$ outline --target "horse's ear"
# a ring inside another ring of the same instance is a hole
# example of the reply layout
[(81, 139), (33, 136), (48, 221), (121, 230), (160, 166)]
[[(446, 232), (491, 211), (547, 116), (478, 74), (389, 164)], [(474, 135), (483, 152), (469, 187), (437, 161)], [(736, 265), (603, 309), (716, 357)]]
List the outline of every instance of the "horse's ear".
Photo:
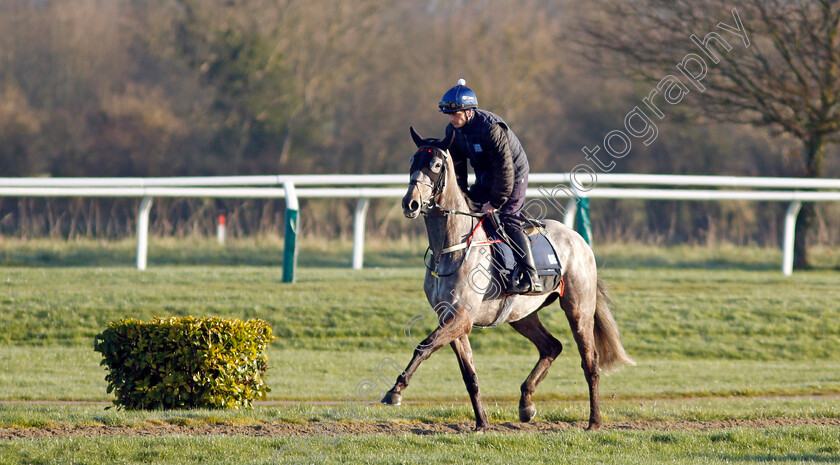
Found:
[(451, 131), (447, 133), (447, 134), (440, 142), (440, 148), (444, 150), (449, 150), (449, 149), (452, 144), (454, 140), (454, 131)]
[(411, 137), (418, 148), (426, 144), (424, 141), (414, 129), (412, 125), (410, 128)]

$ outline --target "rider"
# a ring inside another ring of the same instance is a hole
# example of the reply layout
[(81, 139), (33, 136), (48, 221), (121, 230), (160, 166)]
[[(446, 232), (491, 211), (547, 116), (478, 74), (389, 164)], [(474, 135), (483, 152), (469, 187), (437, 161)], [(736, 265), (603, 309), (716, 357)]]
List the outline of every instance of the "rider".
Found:
[[(465, 80), (459, 79), (458, 84), (447, 91), (439, 103), (439, 110), (449, 116), (449, 123), (446, 128), (447, 138), (453, 130), (456, 136), (450, 149), (459, 186), (475, 204), (480, 205), (483, 212), (499, 217), (505, 232), (514, 244), (514, 255), (522, 272), (522, 279), (513, 283), (511, 293), (542, 292), (542, 286), (536, 270), (528, 236), (523, 230), (521, 219), (516, 218), (524, 203), (529, 171), (529, 164), (524, 150), (517, 137), (501, 117), (491, 112), (477, 108), (477, 98), (474, 92), (466, 86)], [(476, 174), (476, 182), (469, 188), (467, 184), (467, 159)]]

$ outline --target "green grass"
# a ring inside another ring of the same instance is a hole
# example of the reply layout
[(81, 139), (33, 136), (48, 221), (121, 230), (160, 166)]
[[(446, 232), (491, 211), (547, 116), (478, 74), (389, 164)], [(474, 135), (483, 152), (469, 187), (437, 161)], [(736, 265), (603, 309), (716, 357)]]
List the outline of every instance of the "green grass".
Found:
[[(333, 418), (338, 405), (315, 402), (343, 400), (364, 379), (379, 380), (375, 369), (388, 356), (404, 367), (412, 350), (402, 334), (406, 320), (428, 309), (422, 291), (422, 243), (368, 243), (365, 271), (349, 270), (350, 243), (303, 243), (297, 284), (281, 284), (282, 242), (269, 239), (233, 241), (221, 248), (211, 240), (152, 240), (148, 270), (134, 270), (134, 241), (111, 243), (0, 240), (0, 254), (0, 400), (109, 400), (98, 355), (92, 349), (92, 338), (112, 319), (181, 315), (265, 318), (279, 337), (270, 348), (269, 399), (291, 401), (295, 405), (262, 405), (247, 411), (200, 411), (134, 412), (105, 410), (103, 405), (0, 404), (0, 427), (35, 428), (105, 425), (124, 426), (301, 423)], [(779, 251), (766, 249), (603, 245), (595, 248), (599, 266), (617, 306), (615, 314), (627, 349), (640, 365), (601, 379), (602, 408), (606, 421), (839, 417), (837, 397), (778, 398), (768, 396), (840, 394), (840, 252), (829, 249), (814, 250), (815, 270), (781, 276)], [(838, 462), (837, 428), (791, 427), (767, 430), (730, 430), (711, 432), (609, 432), (507, 435), (353, 436), (324, 451), (324, 463), (536, 463), (596, 462), (615, 463)], [(294, 440), (247, 437), (114, 437), (0, 441), (0, 463), (269, 463), (276, 450)], [(454, 356), (447, 348), (424, 363), (403, 396), (408, 405), (398, 408), (363, 408), (365, 422), (471, 422), (472, 412)], [(491, 422), (515, 422), (519, 386), (537, 359), (534, 347), (508, 327), (475, 331), (471, 337), (482, 392)], [(562, 311), (555, 305), (540, 313), (544, 322), (566, 347), (536, 394), (538, 420), (579, 421), (587, 419), (586, 387), (577, 353)], [(390, 383), (396, 370), (387, 369), (384, 376)]]
[[(65, 241), (41, 239), (25, 240), (0, 237), (0, 267), (136, 267), (136, 240), (99, 241), (84, 239)], [(230, 239), (222, 246), (213, 239), (192, 238), (182, 239), (152, 237), (149, 241), (148, 252), (148, 263), (149, 269), (159, 266), (172, 265), (215, 266), (239, 266), (282, 267), (283, 241), (271, 235), (253, 238)], [(427, 243), (416, 240), (384, 241), (368, 240), (366, 244), (365, 266), (386, 267), (422, 266), (421, 257)], [(303, 267), (336, 268), (350, 268), (352, 259), (352, 241), (305, 239), (300, 241), (299, 265)]]
[[(0, 344), (87, 346), (107, 322), (129, 316), (146, 320), (155, 316), (186, 315), (267, 319), (279, 337), (274, 347), (313, 350), (381, 350), (398, 353), (405, 349), (404, 326), (417, 313), (431, 314), (422, 292), (422, 268), (375, 268), (359, 271), (337, 268), (301, 268), (297, 284), (282, 284), (280, 267), (228, 266), (152, 266), (143, 273), (129, 267), (5, 267), (0, 272)], [(606, 266), (601, 271), (617, 304), (616, 314), (628, 351), (637, 358), (698, 359), (805, 360), (840, 359), (840, 286), (836, 286), (840, 273), (829, 270), (808, 271), (785, 277), (775, 270), (667, 268), (622, 268)], [(481, 332), (472, 345), (479, 353), (530, 354), (532, 345), (508, 327)], [(545, 324), (571, 349), (567, 322), (556, 304), (541, 313)], [(677, 260), (683, 250), (671, 251), (668, 260)], [(433, 318), (426, 318), (426, 329), (432, 329)]]
[[(730, 244), (721, 244), (712, 246), (696, 245), (655, 245), (616, 243), (600, 244), (596, 242), (594, 249), (598, 265), (600, 269), (619, 268), (634, 268), (705, 269), (709, 270), (732, 269), (759, 271), (767, 270), (781, 271), (782, 257), (782, 249), (750, 246), (737, 246)], [(813, 270), (840, 270), (840, 248), (816, 245), (809, 247), (808, 255)]]
[(607, 269), (602, 273), (618, 303), (620, 323), (628, 348), (645, 356), (668, 358), (680, 357), (772, 360), (787, 359), (812, 360), (840, 357), (840, 285), (840, 275), (836, 272), (802, 272), (786, 278), (778, 272), (645, 269)]
[[(840, 394), (840, 360), (793, 361), (637, 359), (638, 365), (601, 378), (601, 395), (641, 399), (694, 397)], [(381, 390), (378, 371), (391, 383), (399, 372), (387, 364), (380, 365), (383, 359), (392, 358), (401, 370), (411, 357), (411, 348), (406, 344), (396, 351), (317, 351), (297, 349), (270, 349), (267, 381), (272, 390), (267, 399), (281, 401), (337, 401), (354, 392), (357, 385), (365, 379), (373, 380)], [(0, 346), (0, 400), (24, 400), (107, 401), (112, 398), (106, 393), (105, 372), (99, 365), (101, 357), (90, 348), (53, 346)], [(532, 354), (507, 354), (475, 352), (474, 358), (484, 398), (489, 401), (512, 401), (518, 398), (520, 385), (536, 362), (536, 350)], [(456, 360), (450, 349), (444, 349), (423, 364), (404, 396), (406, 401), (465, 401), (466, 394)], [(538, 391), (538, 399), (549, 400), (584, 399), (588, 394), (576, 349), (572, 346), (557, 359)], [(26, 370), (19, 369), (25, 360)]]
[[(526, 463), (543, 464), (570, 463), (644, 464), (657, 463), (696, 464), (783, 462), (788, 463), (836, 463), (840, 453), (835, 430), (812, 427), (788, 427), (763, 430), (738, 429), (704, 432), (671, 432), (651, 431), (590, 433), (571, 431), (558, 434), (484, 435), (442, 434), (427, 436), (342, 436), (330, 438), (327, 444), (312, 441), (297, 450), (300, 439), (292, 438), (269, 439), (250, 437), (199, 436), (174, 436), (155, 438), (133, 437), (85, 437), (7, 441), (0, 443), (0, 458), (10, 464), (72, 463), (77, 464), (127, 464), (148, 463), (171, 464), (260, 464), (287, 463), (421, 464), (436, 463), (459, 464), (489, 463), (494, 464)], [(279, 451), (287, 447), (292, 451), (285, 453)]]
[[(723, 244), (715, 246), (683, 245), (669, 246), (619, 243), (603, 244), (596, 242), (594, 247), (599, 268), (683, 268), (761, 270), (781, 270), (781, 249)], [(24, 240), (0, 236), (0, 267), (134, 267), (136, 258), (136, 239), (126, 239), (115, 241), (81, 239), (66, 241), (43, 239)], [(152, 237), (149, 244), (148, 261), (150, 268), (163, 265), (228, 266), (235, 265), (276, 267), (282, 265), (283, 240), (269, 235), (253, 238), (229, 239), (225, 245), (218, 245), (214, 239), (191, 238), (183, 239)], [(365, 265), (375, 267), (419, 267), (426, 246), (425, 237), (416, 239), (383, 241), (368, 239), (365, 245)], [(346, 268), (351, 264), (352, 244), (350, 240), (325, 240), (309, 238), (299, 242), (300, 248), (299, 263), (301, 267)], [(812, 246), (808, 252), (813, 268), (820, 270), (840, 270), (840, 249), (823, 246)]]
[[(404, 336), (405, 323), (417, 313), (430, 314), (421, 290), (422, 268), (375, 268), (359, 271), (337, 268), (301, 268), (297, 284), (281, 284), (281, 269), (271, 266), (183, 266), (155, 266), (143, 272), (127, 267), (4, 267), (0, 274), (0, 399), (69, 400), (106, 400), (98, 356), (91, 350), (93, 337), (107, 322), (126, 317), (149, 319), (155, 316), (186, 315), (268, 319), (279, 338), (271, 345), (269, 381), (274, 388), (271, 398), (283, 400), (335, 400), (371, 374), (383, 358), (392, 357), (402, 368), (412, 351)], [(801, 272), (786, 278), (776, 270), (665, 268), (623, 268), (604, 266), (601, 271), (617, 304), (616, 315), (627, 350), (641, 365), (604, 379), (605, 393), (637, 398), (702, 396), (837, 393), (840, 358), (840, 273), (829, 270)], [(484, 395), (503, 401), (512, 400), (535, 360), (535, 347), (507, 326), (489, 330), (475, 330), (471, 338)], [(542, 319), (566, 347), (539, 393), (549, 399), (584, 397), (586, 392), (576, 351), (564, 314), (556, 305), (542, 311)], [(463, 395), (463, 384), (449, 349), (426, 362), (406, 396), (418, 400), (449, 400)], [(606, 263), (621, 263), (629, 257), (641, 263), (656, 253), (669, 263), (695, 260), (700, 248), (690, 247), (656, 250), (643, 247), (606, 248)], [(62, 257), (96, 249), (97, 244), (26, 243), (0, 242), (2, 253), (51, 247)], [(165, 249), (186, 255), (208, 253), (209, 243), (164, 241)], [(259, 242), (244, 241), (228, 245), (250, 261), (259, 255)], [(429, 317), (412, 329), (431, 329), (434, 319)], [(309, 244), (302, 257), (320, 250), (320, 244)], [(708, 253), (738, 256), (726, 248)], [(393, 244), (393, 249), (404, 250), (413, 245)], [(377, 244), (374, 249), (387, 252), (388, 244)], [(27, 372), (15, 369), (26, 359)], [(322, 259), (338, 252), (323, 250)]]
[[(351, 414), (352, 419), (366, 422), (433, 423), (437, 424), (474, 421), (473, 412), (468, 402), (426, 403), (413, 401), (398, 407), (341, 403), (321, 404), (308, 403), (290, 404), (257, 403), (253, 409), (231, 410), (202, 410), (140, 411), (109, 409), (104, 405), (90, 404), (18, 403), (0, 404), (0, 428), (22, 429), (31, 428), (69, 428), (89, 426), (144, 427), (164, 425), (194, 426), (205, 425), (259, 425), (279, 423), (301, 424), (324, 421), (347, 422), (340, 418), (341, 414)], [(698, 398), (671, 400), (603, 399), (602, 412), (607, 422), (636, 421), (661, 421), (665, 422), (729, 420), (752, 420), (766, 418), (788, 418), (805, 419), (840, 418), (840, 403), (836, 396), (782, 398), (774, 397)], [(537, 397), (538, 416), (534, 421), (557, 421), (568, 422), (588, 420), (588, 401), (582, 400), (547, 401)], [(517, 401), (504, 402), (488, 400), (486, 408), (492, 423), (518, 422)]]

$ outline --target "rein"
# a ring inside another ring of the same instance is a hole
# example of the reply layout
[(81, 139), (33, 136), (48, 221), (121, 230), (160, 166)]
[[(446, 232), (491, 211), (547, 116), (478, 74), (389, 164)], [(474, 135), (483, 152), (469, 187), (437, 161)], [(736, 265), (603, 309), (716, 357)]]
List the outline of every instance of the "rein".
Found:
[(433, 260), (433, 266), (430, 267), (426, 259), (431, 249), (433, 258), (435, 254), (430, 245), (427, 250), (424, 256), (424, 260), (427, 268), (435, 278), (445, 277), (450, 276), (459, 270), (468, 257), (473, 247), (488, 246), (494, 243), (502, 242), (499, 240), (489, 240), (477, 242), (473, 242), (472, 239), (476, 232), (481, 226), (486, 216), (482, 215), (463, 212), (440, 210), (446, 213), (456, 212), (477, 218), (482, 217), (473, 228), (471, 232), (464, 242), (444, 248), (440, 251), (439, 255), (443, 255), (465, 249), (466, 251), (459, 264), (450, 272), (446, 274), (438, 274), (437, 269), (438, 262)]
[[(521, 214), (511, 214), (499, 212), (496, 212), (497, 215), (507, 217), (514, 218), (537, 227), (545, 228), (546, 224), (539, 220), (527, 217)], [(482, 213), (467, 212), (456, 210), (449, 210), (441, 208), (437, 209), (446, 214), (470, 216), (476, 218), (486, 218), (488, 214)], [(430, 202), (431, 208), (437, 206), (432, 202)], [(421, 214), (425, 215), (426, 211), (421, 211)]]
[[(500, 239), (488, 240), (473, 243), (472, 238), (489, 214), (477, 213), (446, 209), (440, 207), (430, 200), (428, 204), (428, 208), (420, 212), (425, 216), (429, 217), (427, 211), (433, 209), (443, 213), (434, 217), (445, 218), (449, 215), (459, 215), (468, 216), (474, 218), (480, 218), (465, 241), (442, 249), (440, 251), (436, 260), (435, 253), (430, 244), (427, 248), (424, 258), (424, 262), (427, 268), (435, 278), (445, 277), (450, 276), (459, 270), (468, 257), (473, 247), (488, 246), (495, 243), (504, 241)], [(466, 252), (457, 267), (447, 274), (439, 274), (437, 271), (438, 261), (440, 256), (458, 251), (466, 248)], [(535, 219), (525, 217), (521, 214), (517, 215), (506, 214), (496, 212), (497, 215), (513, 217), (541, 228), (545, 228), (545, 223)], [(430, 250), (432, 253), (431, 267), (427, 259)]]

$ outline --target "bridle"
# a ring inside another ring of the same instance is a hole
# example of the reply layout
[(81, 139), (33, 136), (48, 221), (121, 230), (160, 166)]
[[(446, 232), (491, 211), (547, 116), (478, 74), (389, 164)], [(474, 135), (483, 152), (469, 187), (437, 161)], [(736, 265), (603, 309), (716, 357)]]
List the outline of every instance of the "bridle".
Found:
[[(412, 186), (423, 185), (431, 188), (431, 198), (423, 199), (422, 192), (418, 189), (421, 202), (421, 214), (427, 217), (427, 221), (441, 221), (446, 222), (449, 215), (458, 214), (479, 218), (485, 215), (446, 209), (434, 201), (443, 193), (445, 186), (449, 153), (445, 150), (432, 146), (421, 146), (415, 154), (411, 169), (411, 174), (419, 171), (425, 175), (430, 182), (416, 178), (409, 181)], [(465, 241), (448, 247), (444, 247), (441, 236), (441, 243), (433, 246), (431, 241), (424, 258), (426, 266), (435, 278), (450, 276), (459, 270), (468, 256), (473, 245), (485, 245), (484, 243), (472, 244), (471, 240), (477, 227), (475, 219), (471, 227), (471, 232)], [(441, 255), (452, 253), (463, 249), (467, 250), (456, 267), (448, 273), (438, 274), (437, 269)], [(434, 158), (419, 156), (423, 154), (436, 154), (440, 154), (442, 161), (440, 169), (436, 172), (432, 169), (430, 161)], [(431, 260), (426, 260), (430, 251), (432, 252)]]
[(443, 192), (445, 182), (447, 163), (449, 155), (448, 152), (432, 146), (421, 146), (415, 154), (411, 169), (411, 173), (418, 171), (414, 165), (422, 162), (417, 156), (423, 153), (432, 153), (439, 152), (443, 158), (440, 170), (436, 172), (432, 170), (428, 163), (424, 163), (419, 170), (428, 177), (431, 182), (422, 181), (416, 178), (412, 179), (409, 184), (414, 186), (423, 185), (430, 187), (432, 191), (431, 196), (428, 200), (423, 199), (422, 192), (418, 191), (421, 201), (421, 214), (426, 215), (427, 211), (432, 208), (439, 207), (434, 200)]

